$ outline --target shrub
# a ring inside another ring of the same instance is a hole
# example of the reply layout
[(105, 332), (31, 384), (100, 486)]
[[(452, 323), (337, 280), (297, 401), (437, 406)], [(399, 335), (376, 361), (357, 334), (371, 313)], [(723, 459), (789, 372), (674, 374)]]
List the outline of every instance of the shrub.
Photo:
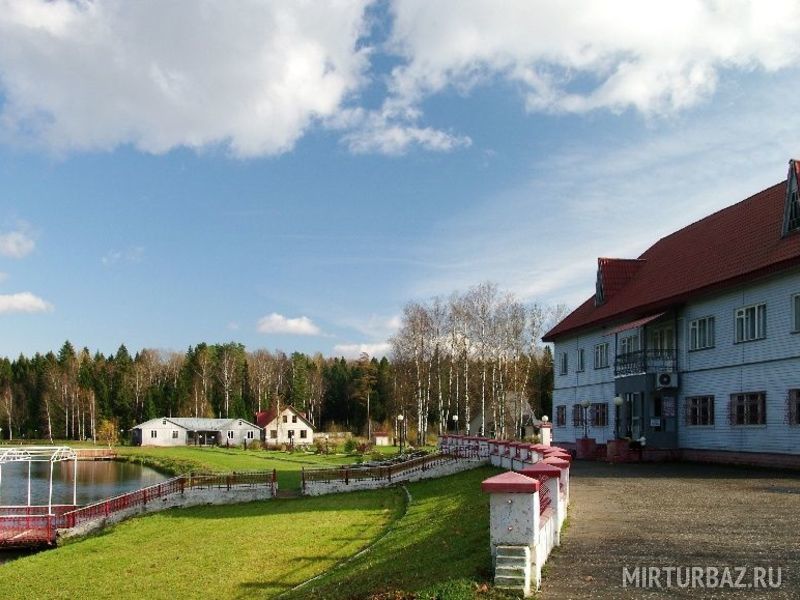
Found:
[(364, 454), (365, 453), (369, 452), (371, 449), (371, 444), (368, 442), (362, 442), (357, 444), (356, 448), (358, 453)]
[(348, 438), (344, 444), (344, 453), (350, 454), (354, 452), (358, 447), (358, 443), (352, 438)]

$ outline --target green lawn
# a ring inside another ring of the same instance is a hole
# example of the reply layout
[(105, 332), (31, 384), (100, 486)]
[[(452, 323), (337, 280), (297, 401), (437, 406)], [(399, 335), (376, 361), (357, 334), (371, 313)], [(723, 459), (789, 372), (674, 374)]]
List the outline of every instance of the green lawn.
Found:
[[(0, 589), (2, 598), (150, 598), (200, 597), (267, 598), (282, 594), (289, 598), (372, 598), (449, 600), (506, 598), (486, 585), (492, 580), (488, 540), (488, 496), (480, 492), (480, 482), (499, 470), (487, 467), (448, 477), (406, 485), (413, 499), (406, 507), (406, 495), (401, 488), (252, 503), (241, 505), (171, 510), (123, 522), (95, 536), (70, 543), (61, 548), (0, 565)], [(292, 588), (321, 573), (322, 577), (291, 592)], [(367, 552), (353, 559), (358, 550), (374, 543)]]
[[(476, 597), (475, 590), (492, 579), (488, 531), (488, 495), (481, 493), (480, 482), (497, 473), (497, 469), (486, 467), (453, 476), (414, 483), (407, 486), (412, 498), (407, 514), (393, 525), (389, 533), (368, 552), (312, 583), (290, 594), (290, 598), (364, 598), (379, 594), (381, 598), (427, 598), (439, 600), (452, 600)], [(504, 596), (496, 592), (479, 594), (479, 598), (498, 598)]]
[(324, 497), (256, 502), (242, 505), (171, 510), (123, 522), (100, 534), (0, 566), (0, 589), (4, 599), (88, 598), (255, 598), (272, 597), (330, 568), (343, 559), (352, 555), (379, 535), (403, 508), (402, 490), (389, 489)]

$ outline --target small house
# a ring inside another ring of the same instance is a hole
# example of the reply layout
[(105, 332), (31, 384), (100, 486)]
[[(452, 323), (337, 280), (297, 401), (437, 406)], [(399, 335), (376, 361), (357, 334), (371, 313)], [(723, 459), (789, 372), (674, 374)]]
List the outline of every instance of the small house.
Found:
[(390, 436), (388, 432), (382, 431), (378, 431), (373, 433), (373, 437), (372, 441), (375, 446), (390, 446)]
[(309, 445), (313, 443), (314, 433), (314, 426), (306, 419), (305, 415), (291, 406), (286, 406), (279, 414), (274, 410), (258, 412), (256, 416), (256, 421), (264, 430), (264, 443), (269, 446), (290, 445)]
[(261, 428), (254, 424), (243, 419), (184, 418), (176, 417), (162, 417), (147, 421), (135, 426), (131, 431), (131, 440), (134, 445), (145, 446), (226, 445), (240, 445), (261, 439)]

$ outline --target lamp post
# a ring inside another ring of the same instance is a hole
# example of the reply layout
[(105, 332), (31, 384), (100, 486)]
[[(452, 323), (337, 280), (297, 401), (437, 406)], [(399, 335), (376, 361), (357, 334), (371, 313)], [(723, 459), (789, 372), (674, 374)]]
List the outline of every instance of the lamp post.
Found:
[(328, 444), (329, 442), (329, 434), (326, 433), (324, 437), (325, 439), (325, 453), (326, 455), (329, 454)]
[(621, 407), (624, 401), (621, 395), (614, 396), (613, 402), (615, 406), (615, 438), (621, 438), (620, 431), (620, 417)]
[(454, 425), (455, 433), (457, 436), (459, 432), (458, 427), (458, 422), (459, 418), (457, 414), (453, 416)]
[(400, 414), (396, 417), (399, 423), (398, 430), (399, 428), (400, 446), (400, 455), (403, 451), (404, 431), (404, 415)]
[(583, 409), (583, 418), (584, 432), (583, 437), (588, 439), (588, 410), (591, 404), (589, 400), (586, 399), (580, 403), (580, 404)]

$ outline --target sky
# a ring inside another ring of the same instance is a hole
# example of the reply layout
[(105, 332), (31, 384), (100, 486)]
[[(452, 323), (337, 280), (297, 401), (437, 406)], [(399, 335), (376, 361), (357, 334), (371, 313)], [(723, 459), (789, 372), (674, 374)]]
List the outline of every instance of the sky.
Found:
[(201, 341), (348, 356), (386, 353), (404, 303), (463, 290), (489, 279), (526, 302), (577, 304), (593, 293), (597, 256), (636, 257), (658, 238), (786, 178), (788, 159), (800, 156), (800, 3), (788, 1), (571, 2), (512, 1), (442, 0), (355, 2), (152, 0), (0, 0), (0, 356), (57, 350), (65, 340), (109, 354), (119, 347), (182, 350)]

